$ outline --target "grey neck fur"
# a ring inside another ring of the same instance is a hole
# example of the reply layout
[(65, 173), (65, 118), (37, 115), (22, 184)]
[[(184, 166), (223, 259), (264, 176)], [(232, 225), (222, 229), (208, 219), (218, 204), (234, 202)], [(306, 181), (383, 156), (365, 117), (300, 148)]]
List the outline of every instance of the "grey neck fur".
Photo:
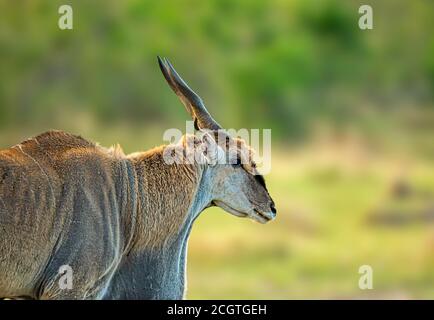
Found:
[[(193, 223), (199, 215), (211, 202), (211, 172), (204, 167), (195, 166), (196, 178), (195, 188), (192, 201), (185, 213), (178, 213), (184, 215), (183, 222), (178, 224), (177, 228), (171, 231), (159, 245), (153, 247), (144, 239), (138, 239), (129, 253), (123, 258), (118, 270), (114, 276), (104, 298), (109, 299), (181, 299), (185, 297), (186, 287), (186, 266), (188, 241)], [(150, 212), (146, 212), (147, 204), (141, 202), (138, 217), (139, 221), (143, 221)], [(186, 198), (191, 190), (183, 189), (186, 194), (168, 194), (167, 197), (175, 197)], [(176, 184), (180, 184), (181, 177), (173, 177)], [(141, 200), (146, 201), (146, 196), (141, 196)], [(154, 214), (165, 214), (165, 212), (155, 212)], [(171, 208), (180, 211), (184, 210), (181, 208)], [(170, 202), (171, 199), (163, 199), (163, 201)], [(145, 232), (138, 227), (138, 232)], [(144, 194), (150, 190), (142, 190)], [(179, 170), (180, 175), (186, 175)]]

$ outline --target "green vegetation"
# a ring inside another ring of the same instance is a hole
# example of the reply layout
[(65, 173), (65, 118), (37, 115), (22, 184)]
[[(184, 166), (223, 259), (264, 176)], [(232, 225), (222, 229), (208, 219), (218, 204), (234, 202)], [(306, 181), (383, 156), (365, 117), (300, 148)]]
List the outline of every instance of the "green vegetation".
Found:
[[(375, 29), (362, 32), (357, 25), (359, 1), (315, 0), (189, 0), (183, 1), (111, 0), (74, 1), (74, 31), (62, 31), (57, 27), (58, 9), (65, 0), (0, 1), (0, 147), (7, 147), (51, 128), (70, 131), (107, 146), (119, 142), (128, 153), (161, 144), (164, 130), (173, 127), (183, 129), (187, 114), (160, 74), (156, 61), (156, 54), (168, 57), (189, 83), (204, 99), (209, 109), (223, 126), (237, 128), (271, 128), (273, 139), (273, 167), (266, 181), (276, 201), (279, 215), (275, 222), (264, 226), (232, 217), (218, 209), (207, 210), (195, 225), (190, 243), (189, 272), (189, 298), (433, 298), (434, 274), (434, 191), (434, 4), (427, 0), (372, 1)], [(365, 263), (374, 268), (374, 291), (358, 290), (358, 268)], [(412, 191), (406, 196), (396, 196), (392, 190), (400, 180)]]

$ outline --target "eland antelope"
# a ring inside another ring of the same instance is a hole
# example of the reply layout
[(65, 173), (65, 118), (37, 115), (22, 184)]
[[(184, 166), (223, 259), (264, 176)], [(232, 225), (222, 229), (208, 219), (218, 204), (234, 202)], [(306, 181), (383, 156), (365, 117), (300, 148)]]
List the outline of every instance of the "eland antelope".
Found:
[[(180, 299), (185, 297), (187, 244), (193, 222), (208, 207), (217, 206), (236, 216), (248, 217), (261, 223), (274, 219), (276, 212), (274, 203), (267, 190), (264, 180), (251, 157), (252, 150), (240, 139), (218, 134), (221, 128), (208, 112), (199, 96), (190, 89), (167, 60), (158, 58), (160, 68), (169, 85), (179, 97), (192, 117), (198, 131), (208, 131), (201, 137), (184, 135), (179, 145), (186, 146), (190, 144), (202, 146), (202, 162), (168, 164), (163, 157), (168, 146), (161, 146), (144, 152), (124, 155), (120, 148), (107, 149), (77, 136), (59, 131), (47, 132), (0, 152), (0, 298), (57, 299)], [(61, 287), (59, 270), (66, 265), (71, 269), (71, 287)], [(230, 157), (230, 164), (215, 162), (215, 156)], [(235, 142), (236, 151), (228, 156), (227, 150), (228, 142)]]

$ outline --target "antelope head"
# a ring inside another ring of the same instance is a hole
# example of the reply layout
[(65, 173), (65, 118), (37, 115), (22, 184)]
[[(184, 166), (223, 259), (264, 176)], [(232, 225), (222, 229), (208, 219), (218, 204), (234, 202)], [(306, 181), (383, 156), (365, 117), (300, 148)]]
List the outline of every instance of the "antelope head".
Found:
[(180, 99), (194, 121), (195, 129), (202, 133), (197, 141), (201, 144), (201, 150), (209, 176), (211, 180), (210, 185), (210, 206), (215, 205), (232, 214), (239, 217), (248, 217), (260, 223), (265, 223), (275, 218), (276, 210), (274, 202), (269, 194), (263, 177), (259, 172), (253, 159), (253, 149), (245, 143), (243, 139), (230, 137), (213, 118), (207, 110), (202, 100), (186, 83), (179, 75), (169, 61), (158, 57), (159, 66), (167, 82)]

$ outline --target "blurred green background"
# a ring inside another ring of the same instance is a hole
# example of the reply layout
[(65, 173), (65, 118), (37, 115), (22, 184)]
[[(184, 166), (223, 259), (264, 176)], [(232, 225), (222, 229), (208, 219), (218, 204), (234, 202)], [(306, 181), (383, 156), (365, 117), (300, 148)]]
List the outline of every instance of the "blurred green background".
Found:
[[(162, 143), (163, 132), (168, 128), (184, 128), (187, 114), (160, 74), (156, 61), (156, 54), (168, 57), (188, 82), (202, 97), (217, 120), (227, 128), (271, 128), (273, 141), (272, 172), (265, 178), (278, 207), (278, 219), (265, 226), (231, 216), (218, 209), (207, 210), (196, 223), (190, 240), (188, 267), (188, 298), (247, 298), (270, 299), (307, 298), (434, 298), (434, 2), (427, 0), (340, 1), (328, 0), (230, 0), (192, 1), (98, 0), (87, 1), (27, 0), (0, 0), (0, 148), (6, 148), (34, 135), (53, 128), (78, 134), (107, 146), (120, 142), (126, 153), (146, 149)], [(70, 3), (74, 11), (74, 30), (61, 31), (58, 27), (58, 7)], [(374, 29), (363, 31), (358, 28), (358, 7), (370, 3), (374, 13)], [(366, 264), (373, 267), (373, 290), (360, 290), (358, 268)]]

